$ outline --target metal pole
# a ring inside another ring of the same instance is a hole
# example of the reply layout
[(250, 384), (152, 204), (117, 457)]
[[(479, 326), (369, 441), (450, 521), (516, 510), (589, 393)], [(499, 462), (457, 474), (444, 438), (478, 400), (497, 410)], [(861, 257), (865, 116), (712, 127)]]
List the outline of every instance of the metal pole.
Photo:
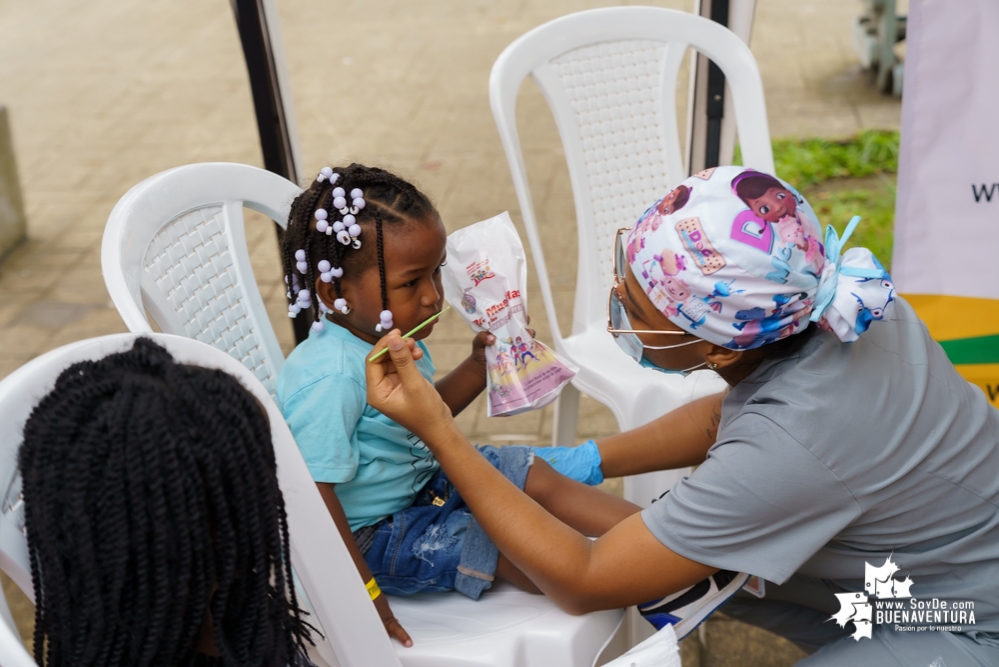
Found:
[[(272, 0), (230, 0), (233, 10), (247, 67), (265, 169), (271, 171), (297, 183), (299, 174), (297, 136), (290, 93), (288, 85), (277, 13)], [(292, 320), (297, 344), (308, 336), (310, 317), (300, 317)], [(279, 246), (283, 230), (276, 224)]]
[[(707, 168), (731, 163), (735, 142), (735, 127), (733, 107), (727, 88), (724, 75), (716, 65), (703, 55), (697, 53), (691, 83), (691, 90), (688, 107), (688, 173), (692, 174)], [(750, 36), (755, 8), (755, 0), (697, 0), (694, 13), (727, 26), (748, 44)]]
[[(725, 77), (719, 67), (713, 62), (709, 62), (706, 104), (707, 128), (704, 154), (705, 168), (715, 167), (719, 165), (719, 161), (722, 120), (724, 116), (725, 84)], [(710, 19), (724, 26), (728, 26), (729, 0), (710, 0)]]

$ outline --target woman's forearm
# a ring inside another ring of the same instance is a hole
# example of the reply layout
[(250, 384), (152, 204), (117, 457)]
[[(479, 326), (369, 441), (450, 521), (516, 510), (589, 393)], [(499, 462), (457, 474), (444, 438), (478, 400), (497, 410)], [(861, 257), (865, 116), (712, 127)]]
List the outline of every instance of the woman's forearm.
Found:
[(668, 594), (703, 579), (712, 569), (678, 556), (658, 542), (645, 526), (639, 515), (635, 515), (596, 541), (590, 540), (557, 519), (510, 482), (472, 447), (452, 422), (434, 433), (419, 434), (432, 450), (480, 524), (502, 553), (563, 608), (576, 613), (627, 606)]
[(602, 460), (601, 468), (605, 477), (618, 477), (660, 470), (666, 470), (696, 465), (704, 462), (707, 450), (714, 444), (721, 415), (721, 406), (725, 393), (720, 393), (690, 402), (641, 427), (596, 441)]

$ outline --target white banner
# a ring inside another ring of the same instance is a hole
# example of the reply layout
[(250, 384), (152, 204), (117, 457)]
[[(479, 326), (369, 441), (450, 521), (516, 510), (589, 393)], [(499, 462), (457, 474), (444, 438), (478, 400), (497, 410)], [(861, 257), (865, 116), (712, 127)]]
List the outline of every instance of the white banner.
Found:
[(891, 272), (897, 288), (912, 304), (963, 375), (980, 386), (994, 404), (999, 404), (999, 36), (999, 3), (995, 0), (911, 0), (908, 19), (894, 258)]

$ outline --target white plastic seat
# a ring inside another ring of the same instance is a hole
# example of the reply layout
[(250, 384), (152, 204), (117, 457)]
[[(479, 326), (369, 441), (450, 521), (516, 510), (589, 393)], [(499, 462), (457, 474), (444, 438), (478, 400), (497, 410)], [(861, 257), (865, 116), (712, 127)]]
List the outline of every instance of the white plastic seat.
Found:
[(286, 228), (289, 205), (302, 190), (287, 179), (256, 167), (229, 163), (204, 163), (176, 167), (153, 176), (132, 187), (112, 210), (103, 236), (101, 260), (106, 287), (129, 332), (153, 332), (147, 312), (161, 331), (193, 338), (230, 353), (245, 364), (273, 395), (284, 357), (268, 317), (251, 267), (243, 222), (243, 206), (258, 211)]
[[(576, 617), (560, 611), (551, 600), (502, 586), (486, 593), (480, 601), (472, 601), (457, 594), (427, 594), (391, 600), (394, 612), (415, 640), (412, 648), (401, 647), (389, 639), (277, 406), (254, 374), (231, 356), (195, 340), (167, 334), (147, 334), (170, 351), (179, 362), (221, 369), (238, 378), (267, 409), (278, 468), (278, 477), (287, 508), (293, 565), (314, 624), (318, 624), (328, 641), (317, 640), (318, 659), (329, 665), (347, 667), (403, 666), (408, 667), (507, 666), (590, 667), (619, 625), (624, 614), (618, 610)], [(100, 358), (130, 348), (138, 334), (117, 334), (74, 343), (42, 355), (0, 381), (0, 487), (3, 503), (0, 513), (0, 568), (34, 601), (24, 528), (23, 503), (19, 502), (20, 480), (15, 463), (25, 421), (38, 400), (51, 390), (60, 372), (77, 361)], [(6, 625), (0, 613), (0, 649), (7, 645)], [(6, 651), (0, 654), (0, 667), (8, 667)], [(11, 659), (10, 665), (20, 667), (34, 663), (22, 663)]]
[[(24, 647), (9, 613), (0, 613), (0, 667), (37, 667), (29, 652)], [(0, 594), (0, 606), (4, 607), (2, 611), (6, 611), (6, 603)]]
[[(613, 275), (612, 249), (617, 228), (630, 227), (648, 207), (686, 177), (676, 121), (675, 89), (679, 69), (688, 47), (705, 54), (722, 69), (732, 92), (744, 164), (772, 173), (774, 168), (761, 81), (752, 52), (738, 37), (723, 26), (692, 14), (652, 7), (621, 7), (590, 10), (561, 17), (529, 31), (507, 47), (493, 65), (489, 86), (491, 106), (512, 175), (556, 349), (581, 369), (556, 403), (553, 444), (574, 445), (580, 390), (611, 408), (622, 431), (640, 426), (696, 397), (722, 390), (725, 384), (712, 372), (695, 372), (686, 379), (640, 368), (619, 349), (606, 329), (608, 293)], [(578, 269), (571, 331), (564, 335), (559, 326), (541, 240), (551, 230), (538, 226), (516, 124), (516, 99), (523, 80), (530, 75), (541, 90), (553, 114), (565, 152), (577, 216), (578, 242)], [(677, 480), (684, 471), (665, 471), (625, 478), (625, 498), (646, 507)]]

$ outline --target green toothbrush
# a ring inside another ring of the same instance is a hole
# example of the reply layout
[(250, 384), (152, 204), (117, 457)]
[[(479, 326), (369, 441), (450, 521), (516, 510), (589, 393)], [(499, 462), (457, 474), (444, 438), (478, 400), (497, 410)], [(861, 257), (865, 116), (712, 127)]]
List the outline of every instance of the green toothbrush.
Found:
[[(403, 338), (409, 338), (439, 317), (451, 307), (446, 304), (442, 310), (429, 318), (404, 335)], [(375, 361), (387, 352), (388, 352), (388, 348), (386, 347), (368, 358), (369, 363)]]

